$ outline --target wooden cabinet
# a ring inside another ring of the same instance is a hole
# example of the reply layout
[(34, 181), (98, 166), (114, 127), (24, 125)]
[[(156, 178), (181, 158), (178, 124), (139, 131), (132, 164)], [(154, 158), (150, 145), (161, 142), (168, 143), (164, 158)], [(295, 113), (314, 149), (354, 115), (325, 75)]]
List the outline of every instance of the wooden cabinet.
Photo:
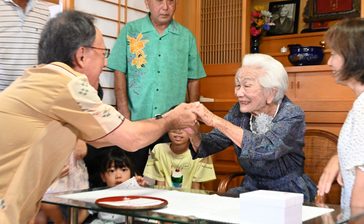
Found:
[(287, 94), (291, 99), (295, 101), (312, 100), (349, 100), (353, 99), (354, 95), (351, 89), (345, 86), (336, 83), (329, 66), (294, 66), (290, 67), (285, 67), (289, 75), (289, 89)]
[(326, 65), (319, 65), (317, 66), (294, 66), (286, 67), (289, 77), (289, 86), (287, 96), (294, 102), (300, 106), (305, 111), (307, 128), (316, 128), (329, 131), (335, 134), (339, 134), (340, 129), (345, 119), (348, 112), (351, 108), (355, 96), (351, 89), (343, 85), (337, 84), (331, 72), (331, 69)]

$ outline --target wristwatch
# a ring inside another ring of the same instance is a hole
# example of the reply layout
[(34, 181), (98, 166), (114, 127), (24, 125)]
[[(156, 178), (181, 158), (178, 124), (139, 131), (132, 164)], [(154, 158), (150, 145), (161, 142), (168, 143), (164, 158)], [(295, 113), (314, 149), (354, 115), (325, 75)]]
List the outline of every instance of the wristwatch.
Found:
[(158, 115), (155, 115), (155, 119), (157, 120), (162, 118), (164, 117), (160, 114), (156, 114)]

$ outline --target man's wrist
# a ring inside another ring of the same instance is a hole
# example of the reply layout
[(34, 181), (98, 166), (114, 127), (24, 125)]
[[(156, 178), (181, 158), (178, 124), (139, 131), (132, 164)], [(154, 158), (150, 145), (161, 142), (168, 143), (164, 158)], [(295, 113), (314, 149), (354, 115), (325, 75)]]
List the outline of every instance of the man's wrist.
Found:
[(156, 120), (163, 118), (163, 115), (159, 114), (156, 114), (155, 117)]
[(162, 114), (158, 114), (154, 116), (154, 119), (160, 121), (162, 121), (161, 124), (163, 127), (163, 128), (166, 132), (172, 129), (174, 129), (174, 126), (172, 121), (171, 120), (170, 115), (169, 117), (167, 112), (166, 114), (160, 115)]

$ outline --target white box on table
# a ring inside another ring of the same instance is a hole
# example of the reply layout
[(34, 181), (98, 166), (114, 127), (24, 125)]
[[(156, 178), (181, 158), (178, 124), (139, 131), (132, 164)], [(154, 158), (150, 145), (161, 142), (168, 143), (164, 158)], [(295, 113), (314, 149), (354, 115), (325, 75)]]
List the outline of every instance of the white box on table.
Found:
[(282, 192), (276, 191), (260, 190), (254, 191), (240, 194), (240, 224), (264, 224), (268, 223), (271, 224), (293, 224), (302, 223), (302, 214), (303, 194), (297, 193)]

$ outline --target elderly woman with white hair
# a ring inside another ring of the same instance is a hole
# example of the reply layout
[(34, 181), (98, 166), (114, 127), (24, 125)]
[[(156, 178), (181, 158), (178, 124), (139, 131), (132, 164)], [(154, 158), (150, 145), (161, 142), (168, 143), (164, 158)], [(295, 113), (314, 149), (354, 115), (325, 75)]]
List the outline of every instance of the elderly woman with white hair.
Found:
[(233, 145), (240, 164), (246, 174), (240, 187), (230, 189), (228, 193), (237, 196), (241, 193), (260, 189), (303, 193), (305, 202), (314, 201), (316, 194), (316, 186), (308, 176), (304, 174), (304, 154), (303, 150), (305, 126), (304, 113), (300, 108), (289, 100), (285, 95), (287, 88), (288, 78), (287, 73), (281, 63), (268, 55), (260, 54), (249, 54), (244, 57), (242, 66), (237, 72), (235, 78), (235, 92), (238, 102), (230, 110), (224, 119), (214, 114), (201, 104), (195, 111), (201, 121), (214, 128), (211, 132), (204, 134), (198, 133), (196, 124), (190, 137), (193, 148), (191, 152), (194, 158), (205, 157), (223, 150), (229, 146)]

